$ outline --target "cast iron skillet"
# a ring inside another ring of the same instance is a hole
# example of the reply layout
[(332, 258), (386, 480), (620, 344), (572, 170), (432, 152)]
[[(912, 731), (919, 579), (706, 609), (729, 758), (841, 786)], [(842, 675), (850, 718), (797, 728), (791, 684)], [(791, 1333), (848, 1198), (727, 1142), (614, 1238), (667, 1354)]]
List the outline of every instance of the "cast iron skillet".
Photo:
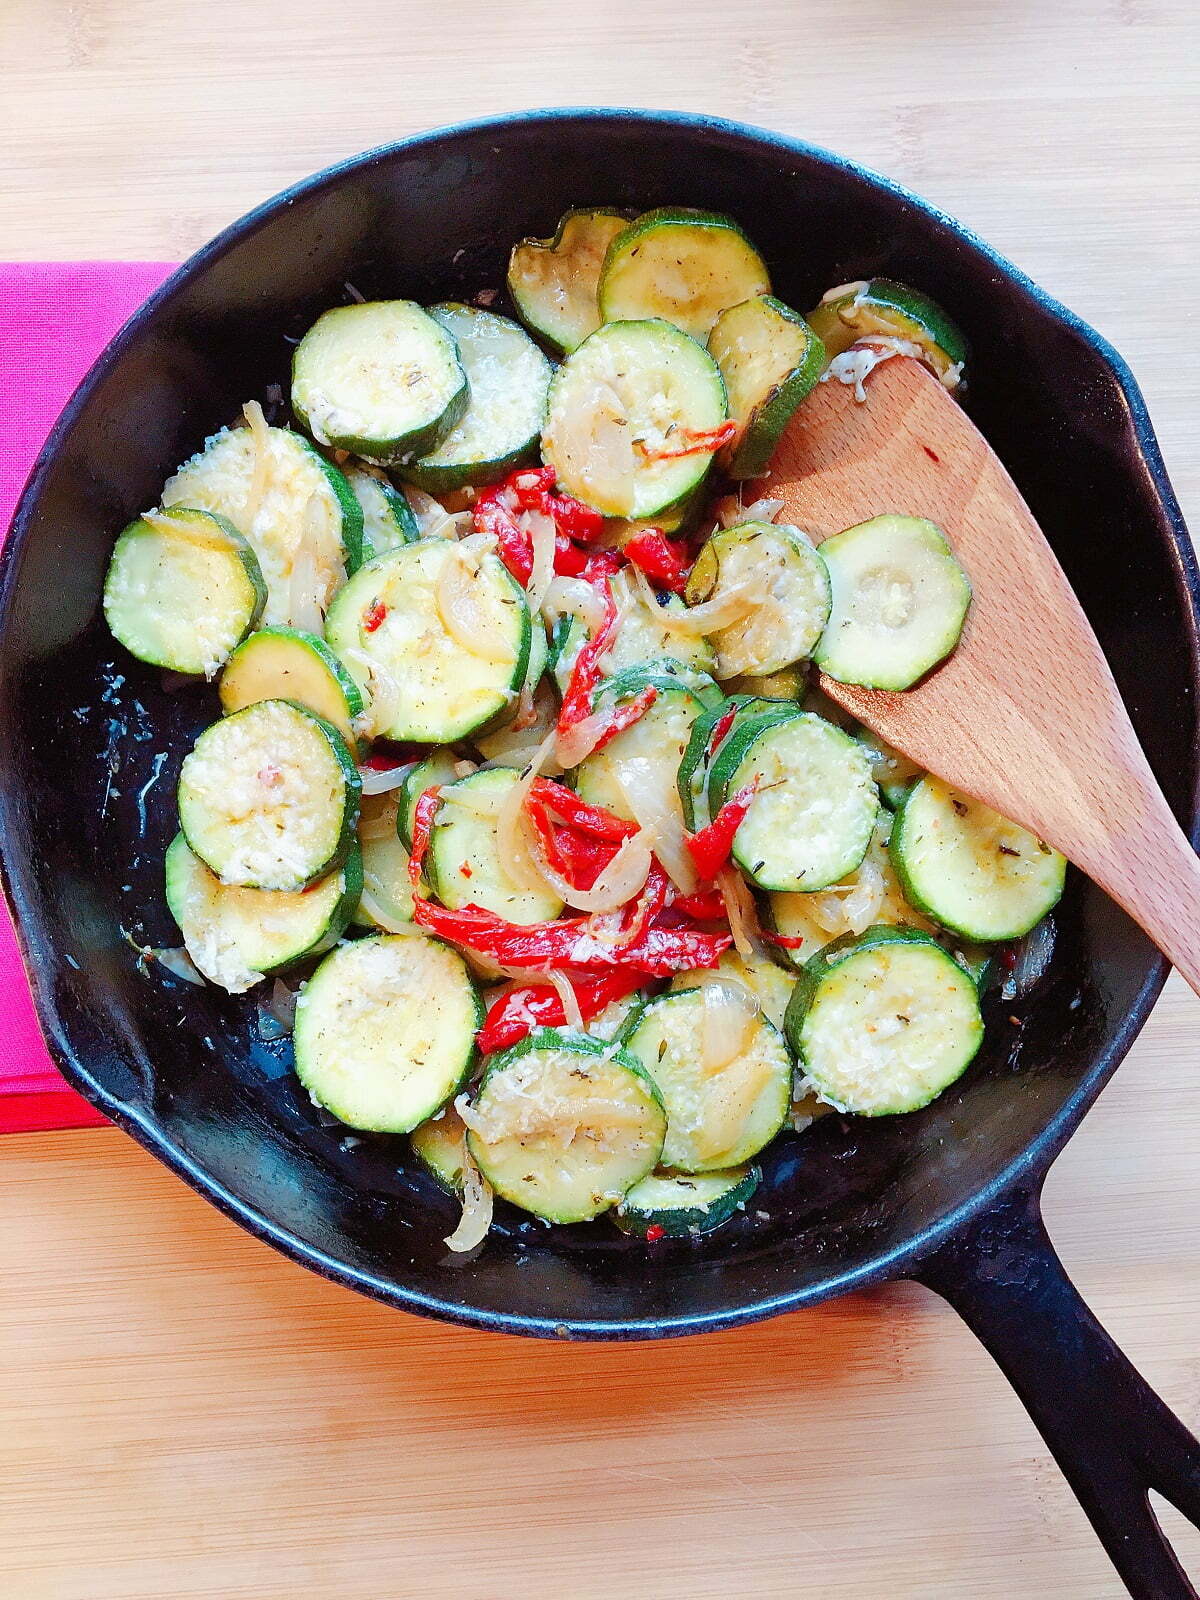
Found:
[(1162, 985), (1165, 965), (1138, 930), (1099, 892), (1077, 878), (1062, 905), (1052, 972), (1026, 1004), (994, 1006), (986, 1050), (965, 1079), (921, 1114), (872, 1122), (830, 1118), (773, 1149), (753, 1211), (708, 1239), (647, 1248), (604, 1225), (549, 1229), (509, 1212), (474, 1259), (449, 1258), (442, 1242), (458, 1209), (408, 1162), (404, 1140), (350, 1137), (315, 1114), (288, 1071), (288, 1046), (257, 1037), (256, 1005), (141, 971), (120, 927), (153, 946), (178, 942), (159, 887), (179, 760), (217, 705), (206, 688), (174, 692), (115, 648), (96, 615), (113, 533), (155, 499), (167, 473), (252, 397), (287, 379), (290, 344), (320, 310), (345, 300), (347, 282), (366, 295), (442, 299), (501, 284), (508, 246), (522, 233), (546, 234), (569, 204), (692, 204), (734, 213), (766, 255), (778, 294), (804, 308), (829, 284), (882, 272), (927, 289), (966, 327), (974, 344), (968, 403), (1049, 535), (1101, 638), (1155, 772), (1184, 824), (1195, 821), (1199, 582), (1193, 556), (1136, 383), (1112, 348), (961, 227), (895, 186), (824, 152), (769, 133), (703, 118), (626, 112), (559, 111), (505, 118), (423, 135), (349, 162), (291, 189), (235, 224), (176, 273), (113, 341), (74, 396), (34, 469), (0, 571), (0, 854), (50, 1048), (70, 1081), (145, 1146), (249, 1230), (320, 1273), (407, 1310), (491, 1329), (559, 1338), (658, 1338), (737, 1325), (896, 1276), (915, 1277), (947, 1297), (992, 1351), (1044, 1434), (1131, 1592), (1147, 1597), (1194, 1595), (1147, 1504), (1150, 1487), (1200, 1519), (1200, 1447), (1134, 1372), (1077, 1296), (1042, 1229), (1037, 1200), (1046, 1169), (1132, 1043)]

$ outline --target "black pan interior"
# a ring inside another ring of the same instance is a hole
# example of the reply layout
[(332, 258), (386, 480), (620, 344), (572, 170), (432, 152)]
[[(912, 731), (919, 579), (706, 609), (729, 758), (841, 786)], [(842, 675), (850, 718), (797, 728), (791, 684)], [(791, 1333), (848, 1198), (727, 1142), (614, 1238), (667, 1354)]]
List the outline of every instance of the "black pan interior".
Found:
[(1076, 878), (1061, 909), (1052, 974), (1027, 1004), (993, 1003), (987, 1048), (966, 1079), (922, 1114), (872, 1123), (831, 1117), (807, 1134), (780, 1139), (750, 1214), (709, 1239), (647, 1250), (605, 1225), (553, 1230), (510, 1212), (475, 1259), (451, 1258), (442, 1243), (458, 1209), (408, 1161), (403, 1139), (355, 1138), (321, 1121), (288, 1072), (288, 1045), (257, 1038), (255, 998), (236, 1000), (142, 970), (120, 927), (148, 945), (178, 941), (160, 894), (160, 858), (174, 827), (173, 781), (192, 736), (217, 713), (211, 690), (164, 691), (160, 676), (123, 657), (96, 620), (102, 575), (116, 529), (155, 499), (168, 472), (271, 383), (286, 387), (291, 339), (322, 309), (359, 293), (433, 300), (501, 286), (508, 247), (522, 233), (546, 234), (567, 205), (684, 203), (732, 212), (766, 254), (778, 294), (803, 308), (831, 283), (881, 272), (915, 283), (943, 301), (973, 339), (968, 404), (1038, 515), (1099, 633), (1153, 765), (1180, 817), (1190, 817), (1196, 774), (1196, 637), (1190, 556), (1135, 388), (1099, 342), (948, 221), (901, 193), (815, 151), (705, 120), (560, 113), (431, 135), (353, 163), (266, 206), (207, 249), (135, 322), (75, 401), (24, 502), (5, 558), (0, 673), (3, 856), (52, 1045), (75, 1083), (246, 1224), (321, 1270), (410, 1308), (523, 1331), (653, 1336), (720, 1324), (813, 1299), (900, 1267), (922, 1243), (1018, 1163), (1046, 1161), (1121, 1056), (1161, 984), (1162, 965), (1143, 936), (1100, 893)]

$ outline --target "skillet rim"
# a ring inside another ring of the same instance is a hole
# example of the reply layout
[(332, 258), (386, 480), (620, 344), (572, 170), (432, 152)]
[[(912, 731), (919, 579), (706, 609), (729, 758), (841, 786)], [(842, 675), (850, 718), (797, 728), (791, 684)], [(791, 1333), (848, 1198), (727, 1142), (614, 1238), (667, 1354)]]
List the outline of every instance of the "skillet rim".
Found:
[[(126, 1106), (91, 1077), (61, 1025), (48, 973), (56, 957), (54, 941), (26, 931), (23, 872), (0, 825), (0, 879), (50, 1055), (69, 1083), (225, 1215), (319, 1275), (413, 1314), (480, 1329), (542, 1338), (603, 1339), (657, 1339), (725, 1329), (760, 1320), (904, 1275), (1022, 1181), (1040, 1180), (1127, 1052), (1147, 1019), (1170, 971), (1164, 958), (1156, 956), (1122, 1024), (1052, 1117), (1000, 1173), (906, 1240), (862, 1264), (803, 1287), (710, 1313), (674, 1317), (555, 1320), (459, 1305), (348, 1265), (278, 1225), (216, 1180), (166, 1137), (151, 1114)], [(819, 146), (746, 123), (701, 114), (612, 107), (557, 107), (506, 113), (439, 126), (366, 151), (298, 181), (237, 218), (172, 272), (109, 341), (71, 396), (33, 464), (0, 555), (0, 653), (6, 633), (22, 549), (42, 487), (63, 442), (95, 389), (121, 360), (129, 343), (177, 292), (296, 199), (336, 185), (347, 176), (418, 148), (488, 131), (568, 123), (624, 123), (638, 129), (666, 127), (796, 158), (835, 170), (923, 214), (1016, 288), (1033, 309), (1073, 333), (1097, 355), (1114, 377), (1128, 413), (1135, 449), (1124, 470), (1141, 472), (1159, 513), (1157, 530), (1171, 560), (1174, 587), (1184, 609), (1191, 686), (1200, 697), (1200, 569), (1139, 387), (1128, 365), (1111, 343), (955, 218), (893, 180)], [(1193, 776), (1188, 833), (1194, 845), (1200, 838), (1200, 769)], [(17, 802), (8, 785), (0, 785), (0, 823)]]

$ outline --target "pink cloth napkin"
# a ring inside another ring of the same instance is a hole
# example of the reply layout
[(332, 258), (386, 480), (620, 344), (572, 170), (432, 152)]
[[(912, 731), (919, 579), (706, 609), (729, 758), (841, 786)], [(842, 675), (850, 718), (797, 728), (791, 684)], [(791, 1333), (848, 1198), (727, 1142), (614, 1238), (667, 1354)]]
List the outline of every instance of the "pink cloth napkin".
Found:
[[(64, 404), (101, 350), (126, 319), (173, 268), (169, 263), (0, 263), (0, 538), (6, 531), (34, 459)], [(35, 1015), (7, 910), (0, 904), (0, 1132), (97, 1124), (106, 1120), (66, 1085), (51, 1063)]]

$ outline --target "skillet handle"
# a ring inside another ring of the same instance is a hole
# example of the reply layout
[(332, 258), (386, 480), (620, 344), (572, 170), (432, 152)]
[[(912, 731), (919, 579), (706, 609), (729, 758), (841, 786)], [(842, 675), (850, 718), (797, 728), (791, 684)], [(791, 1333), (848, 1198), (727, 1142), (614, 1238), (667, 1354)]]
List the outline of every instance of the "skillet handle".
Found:
[(1148, 1490), (1156, 1490), (1200, 1527), (1200, 1444), (1147, 1385), (1094, 1317), (1068, 1277), (1048, 1237), (1041, 1218), (1039, 1187), (1015, 1189), (919, 1265), (913, 1276), (945, 1298), (978, 1337), (1009, 1380), (1059, 1464), (1134, 1600), (1197, 1600), (1197, 1592), (1179, 1564), (1149, 1504)]

